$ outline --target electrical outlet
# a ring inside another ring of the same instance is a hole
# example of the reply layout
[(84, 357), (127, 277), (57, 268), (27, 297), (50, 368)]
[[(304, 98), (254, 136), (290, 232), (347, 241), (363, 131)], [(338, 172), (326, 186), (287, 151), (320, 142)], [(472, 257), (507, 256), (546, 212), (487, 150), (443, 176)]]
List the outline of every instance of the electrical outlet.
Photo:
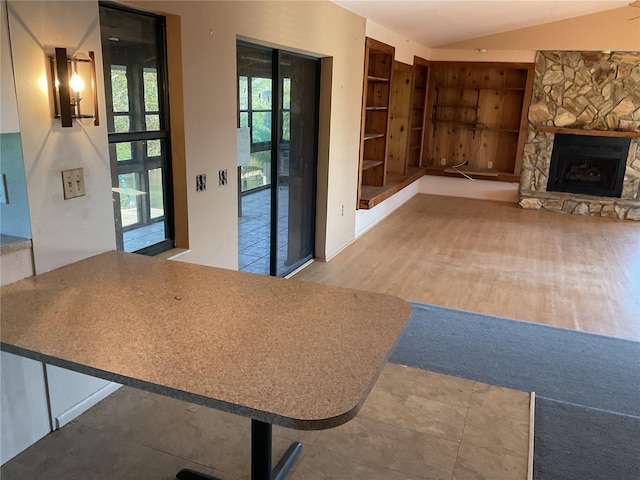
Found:
[(228, 180), (227, 174), (227, 170), (225, 169), (223, 170), (219, 170), (219, 186), (223, 186), (227, 184), (227, 178)]
[(341, 208), (341, 216), (344, 216), (344, 205), (342, 205)]
[(490, 169), (494, 168), (493, 167), (493, 163), (494, 162), (490, 161), (487, 163), (487, 167)]
[(441, 157), (441, 160), (440, 158), (441, 165), (445, 165), (447, 164), (447, 160), (446, 157)]
[(206, 190), (206, 174), (200, 174), (196, 175), (196, 192), (200, 192)]
[(63, 193), (65, 201), (66, 200), (86, 195), (85, 189), (84, 174), (83, 168), (76, 168), (74, 169), (64, 170), (61, 172), (63, 185)]

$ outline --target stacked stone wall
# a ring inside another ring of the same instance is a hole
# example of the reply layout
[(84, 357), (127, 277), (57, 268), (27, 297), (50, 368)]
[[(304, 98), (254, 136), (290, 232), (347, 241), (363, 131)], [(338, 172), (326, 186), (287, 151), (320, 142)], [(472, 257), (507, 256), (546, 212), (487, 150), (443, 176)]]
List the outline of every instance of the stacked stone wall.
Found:
[(595, 131), (640, 132), (640, 52), (610, 52), (541, 51), (537, 53), (532, 101), (528, 114), (528, 135), (524, 150), (520, 187), (520, 205), (524, 208), (545, 209), (559, 212), (633, 220), (640, 220), (640, 139), (632, 137), (626, 165), (621, 198), (597, 197), (546, 191), (554, 134), (538, 131), (538, 127), (554, 127)]

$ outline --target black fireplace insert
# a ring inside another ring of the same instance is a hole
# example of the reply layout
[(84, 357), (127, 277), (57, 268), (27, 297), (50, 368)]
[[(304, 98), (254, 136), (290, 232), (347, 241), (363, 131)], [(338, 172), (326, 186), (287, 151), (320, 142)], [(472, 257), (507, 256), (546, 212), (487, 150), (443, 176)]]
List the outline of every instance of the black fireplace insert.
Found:
[(547, 186), (547, 191), (569, 192), (588, 195), (614, 197), (621, 197), (625, 168), (630, 142), (629, 138), (556, 134), (554, 140)]

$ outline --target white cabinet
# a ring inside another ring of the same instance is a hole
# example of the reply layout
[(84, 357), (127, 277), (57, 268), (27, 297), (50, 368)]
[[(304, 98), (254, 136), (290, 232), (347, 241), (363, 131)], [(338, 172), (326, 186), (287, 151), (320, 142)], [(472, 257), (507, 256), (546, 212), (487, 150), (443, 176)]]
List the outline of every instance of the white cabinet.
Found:
[(54, 430), (60, 428), (118, 389), (122, 385), (50, 365), (46, 365), (48, 389), (51, 412), (51, 421)]
[(0, 465), (4, 463), (49, 433), (51, 429), (47, 405), (47, 399), (43, 363), (21, 357), (5, 352), (0, 352), (0, 446)]

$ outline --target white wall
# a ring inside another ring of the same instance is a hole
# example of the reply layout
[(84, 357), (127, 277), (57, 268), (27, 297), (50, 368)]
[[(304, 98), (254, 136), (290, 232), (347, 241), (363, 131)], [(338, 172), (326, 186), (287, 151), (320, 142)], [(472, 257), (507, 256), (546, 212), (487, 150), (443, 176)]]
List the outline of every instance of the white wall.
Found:
[[(37, 274), (115, 248), (115, 236), (111, 190), (102, 71), (101, 45), (97, 1), (73, 2), (58, 1), (36, 2), (8, 1), (10, 33), (16, 83), (16, 94), (30, 211), (35, 269)], [(46, 81), (48, 65), (47, 55), (52, 54), (55, 47), (66, 47), (69, 55), (79, 51), (94, 51), (96, 55), (99, 101), (101, 116), (99, 127), (93, 126), (92, 120), (75, 121), (72, 128), (62, 128), (59, 121), (51, 117), (49, 86)], [(84, 167), (86, 196), (68, 200), (63, 200), (61, 169)]]
[(370, 20), (366, 21), (366, 36), (370, 37), (387, 44), (395, 47), (395, 60), (411, 65), (413, 64), (414, 55), (429, 60), (431, 55), (430, 49), (422, 46), (413, 41)]
[(506, 182), (485, 180), (479, 179), (470, 180), (461, 176), (460, 178), (440, 176), (432, 176), (428, 175), (419, 179), (419, 193), (437, 195), (499, 201), (517, 204), (519, 200), (519, 183)]
[[(155, 2), (126, 2), (131, 6), (145, 10), (181, 16), (184, 92), (184, 103), (190, 252), (181, 256), (179, 260), (236, 269), (237, 262), (236, 143), (236, 39), (241, 38), (319, 57), (333, 57), (330, 108), (325, 108), (331, 118), (328, 145), (320, 146), (328, 152), (328, 163), (318, 168), (328, 177), (323, 186), (329, 190), (318, 206), (326, 205), (327, 213), (324, 224), (316, 226), (325, 234), (327, 255), (354, 239), (361, 97), (365, 23), (364, 19), (327, 1), (311, 2), (270, 1), (266, 2), (192, 2), (159, 1)], [(228, 169), (229, 183), (224, 188), (213, 184), (203, 192), (196, 193), (193, 186), (195, 175), (203, 173), (215, 179), (219, 169)], [(342, 204), (346, 212), (342, 216)]]
[[(50, 430), (44, 374), (42, 363), (0, 351), (0, 464), (4, 463), (47, 434)], [(0, 4), (0, 111), (0, 134), (16, 134), (19, 130), (18, 116), (9, 45), (8, 26), (6, 20), (6, 4), (3, 0)], [(3, 252), (0, 261), (0, 284), (5, 284), (34, 274), (30, 248), (16, 251)]]
[[(11, 51), (13, 60), (17, 114), (12, 114), (21, 136), (32, 236), (35, 272), (41, 273), (115, 248), (115, 238), (105, 112), (98, 5), (95, 1), (73, 2), (58, 1), (38, 2), (8, 1), (7, 5)], [(3, 461), (23, 449), (46, 433), (50, 427), (46, 397), (40, 393), (44, 388), (43, 364), (23, 359), (8, 360), (3, 351), (2, 432), (12, 443), (3, 444)], [(96, 55), (97, 85), (101, 118), (99, 127), (93, 126), (93, 120), (74, 121), (72, 128), (62, 128), (58, 120), (52, 118), (49, 87), (47, 83), (48, 55), (52, 54), (55, 47), (66, 47), (69, 55), (79, 51), (94, 51)], [(72, 371), (49, 380), (49, 397), (53, 405), (76, 405), (112, 383), (95, 379), (88, 380)], [(84, 167), (86, 196), (68, 200), (63, 199), (61, 169)], [(11, 58), (3, 53), (3, 76), (5, 73), (5, 58)], [(4, 112), (5, 87), (3, 77), (3, 116)], [(45, 425), (40, 417), (44, 410)]]
[(13, 75), (13, 69), (11, 61), (11, 55), (6, 16), (6, 2), (2, 0), (1, 5), (0, 13), (2, 17), (0, 20), (0, 29), (1, 33), (0, 42), (0, 133), (8, 133), (19, 132), (18, 116)]
[(513, 56), (519, 52), (523, 55), (519, 61), (533, 61), (536, 50), (589, 50), (636, 51), (640, 49), (640, 25), (637, 19), (631, 20), (639, 14), (637, 8), (626, 6), (548, 23), (451, 43), (432, 50), (433, 59), (450, 60), (457, 58), (465, 51), (487, 49), (486, 56), (500, 58), (501, 52), (506, 56), (510, 50)]

